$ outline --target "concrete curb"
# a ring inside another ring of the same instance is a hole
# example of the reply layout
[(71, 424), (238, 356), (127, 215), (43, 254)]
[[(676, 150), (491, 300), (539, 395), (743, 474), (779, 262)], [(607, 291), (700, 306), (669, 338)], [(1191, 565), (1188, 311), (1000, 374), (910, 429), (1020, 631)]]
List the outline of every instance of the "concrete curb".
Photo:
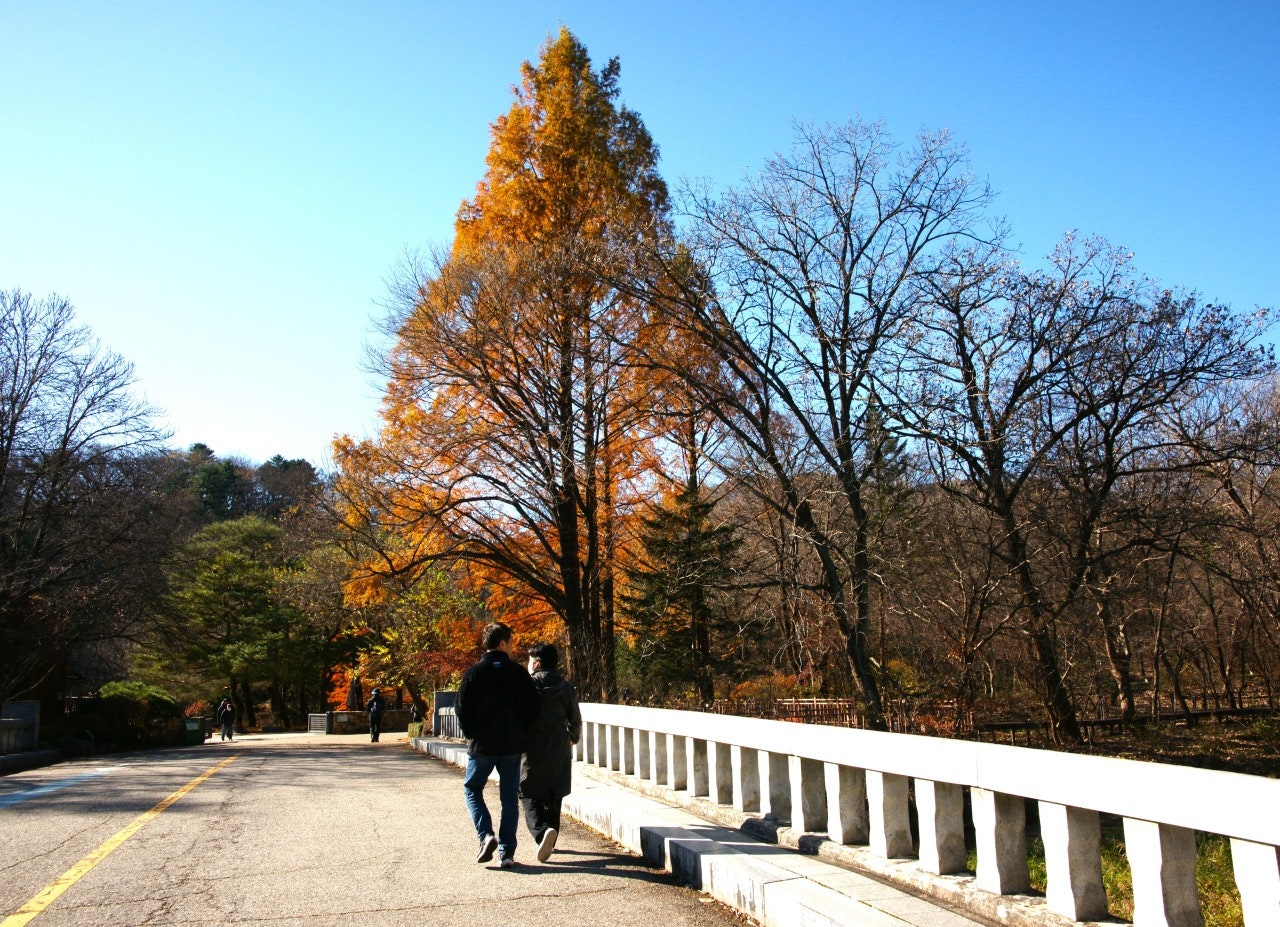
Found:
[(0, 755), (0, 775), (52, 765), (60, 762), (66, 758), (64, 752), (59, 749), (44, 749), (10, 754)]
[[(728, 905), (768, 927), (968, 927), (983, 922), (961, 915), (875, 878), (752, 836), (743, 830), (711, 821), (688, 810), (640, 793), (628, 783), (614, 783), (593, 768), (577, 762), (574, 792), (565, 799), (564, 812), (646, 859), (651, 865), (671, 871), (680, 881)], [(415, 749), (465, 768), (466, 748), (460, 743), (416, 737), (409, 742)]]

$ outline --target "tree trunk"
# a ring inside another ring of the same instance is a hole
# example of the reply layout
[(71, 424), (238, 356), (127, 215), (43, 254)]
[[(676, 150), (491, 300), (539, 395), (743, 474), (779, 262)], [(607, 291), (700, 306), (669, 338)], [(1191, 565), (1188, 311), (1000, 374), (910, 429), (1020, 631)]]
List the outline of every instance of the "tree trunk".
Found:
[(270, 683), (269, 690), (269, 700), (273, 723), (285, 730), (289, 730), (291, 726), (291, 720), (283, 687), (278, 678), (273, 678)]
[(233, 696), (233, 700), (238, 708), (238, 721), (241, 727), (257, 727), (256, 707), (253, 700), (251, 684), (246, 680), (241, 680), (239, 684), (239, 696)]
[(1169, 674), (1174, 697), (1183, 714), (1188, 726), (1194, 726), (1195, 721), (1193, 713), (1193, 708), (1186, 699), (1181, 686), (1179, 669), (1174, 667), (1168, 657), (1167, 652), (1162, 652), (1161, 657), (1164, 666)]
[(1021, 533), (1010, 507), (1005, 504), (1004, 519), (1008, 535), (1006, 541), (1017, 576), (1023, 605), (1029, 617), (1028, 627), (1029, 649), (1033, 664), (1033, 677), (1048, 717), (1051, 740), (1057, 746), (1080, 744), (1083, 740), (1075, 711), (1060, 664), (1054, 639), (1046, 620), (1039, 589), (1036, 585)]
[(1137, 713), (1132, 674), (1132, 655), (1123, 623), (1114, 623), (1110, 605), (1104, 598), (1099, 607), (1098, 613), (1106, 646), (1110, 672), (1115, 683), (1121, 719), (1127, 722), (1132, 721)]
[(346, 710), (351, 711), (358, 711), (364, 709), (365, 702), (364, 702), (362, 681), (358, 675), (353, 675), (349, 684), (346, 701)]
[(1031, 630), (1030, 639), (1036, 683), (1044, 706), (1048, 715), (1050, 735), (1053, 743), (1058, 746), (1080, 744), (1083, 740), (1075, 710), (1065, 683), (1056, 651), (1056, 645), (1047, 628), (1038, 627)]
[(801, 503), (797, 508), (797, 523), (808, 535), (821, 564), (823, 588), (845, 642), (847, 655), (864, 701), (869, 727), (875, 730), (886, 730), (882, 701), (867, 650), (867, 631), (860, 618), (851, 618), (846, 597), (845, 584), (834, 558), (815, 522), (807, 504)]
[(587, 621), (580, 619), (571, 624), (566, 621), (569, 648), (568, 659), (568, 675), (578, 690), (583, 701), (605, 700), (607, 690), (604, 670), (605, 664), (601, 650), (601, 642)]
[(704, 597), (700, 587), (695, 589), (690, 601), (690, 614), (693, 650), (693, 664), (694, 678), (699, 694), (700, 699), (704, 705), (712, 703), (715, 699), (714, 680), (711, 664), (710, 630)]

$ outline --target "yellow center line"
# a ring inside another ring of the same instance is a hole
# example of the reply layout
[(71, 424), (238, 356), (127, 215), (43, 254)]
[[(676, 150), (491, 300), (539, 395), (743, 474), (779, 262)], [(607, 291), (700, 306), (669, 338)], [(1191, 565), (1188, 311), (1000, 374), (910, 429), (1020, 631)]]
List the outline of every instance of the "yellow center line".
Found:
[(150, 821), (187, 793), (237, 758), (232, 756), (198, 776), (139, 816), (127, 826), (86, 856), (56, 880), (47, 886), (20, 909), (0, 922), (0, 927), (23, 927), (44, 910), (94, 867)]

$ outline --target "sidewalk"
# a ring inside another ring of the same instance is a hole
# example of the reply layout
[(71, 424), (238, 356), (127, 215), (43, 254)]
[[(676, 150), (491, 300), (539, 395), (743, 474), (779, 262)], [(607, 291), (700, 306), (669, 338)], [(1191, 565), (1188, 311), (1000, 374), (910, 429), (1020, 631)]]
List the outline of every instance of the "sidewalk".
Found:
[[(573, 793), (564, 801), (565, 812), (641, 856), (652, 865), (670, 870), (684, 883), (728, 905), (767, 927), (970, 927), (984, 923), (959, 914), (866, 875), (752, 836), (610, 782), (609, 774), (575, 762)], [(465, 768), (466, 754), (463, 744), (429, 738), (413, 738), (413, 748)]]

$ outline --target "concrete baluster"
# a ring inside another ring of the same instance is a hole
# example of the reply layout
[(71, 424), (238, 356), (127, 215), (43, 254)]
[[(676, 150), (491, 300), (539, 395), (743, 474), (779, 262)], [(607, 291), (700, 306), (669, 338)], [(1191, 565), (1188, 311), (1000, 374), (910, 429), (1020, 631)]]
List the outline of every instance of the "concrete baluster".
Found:
[(1191, 829), (1134, 819), (1124, 818), (1125, 847), (1131, 870), (1134, 902), (1133, 927), (1203, 927), (1204, 922), (1196, 889), (1195, 869), (1196, 857), (1195, 834)]
[(795, 756), (787, 756), (788, 761), (791, 795), (791, 816), (790, 825), (792, 830), (808, 833), (820, 833), (825, 831), (827, 826), (827, 804), (824, 765), (821, 761)]
[(604, 768), (607, 764), (606, 757), (606, 747), (607, 725), (600, 723), (594, 723), (592, 732), (589, 760), (593, 765)]
[(638, 732), (630, 728), (620, 728), (621, 764), (620, 771), (628, 775), (636, 775), (636, 736)]
[(674, 790), (683, 790), (687, 788), (687, 738), (681, 735), (668, 733), (664, 735), (666, 742), (668, 787)]
[(610, 769), (619, 772), (625, 771), (626, 735), (628, 730), (616, 725), (612, 727), (610, 742)]
[(655, 730), (648, 733), (650, 762), (649, 767), (649, 781), (656, 786), (667, 785), (668, 765), (668, 736)]
[(712, 801), (725, 805), (731, 805), (733, 798), (733, 778), (730, 745), (713, 741), (707, 741), (708, 761), (708, 794)]
[(633, 732), (634, 736), (634, 749), (635, 761), (634, 774), (637, 778), (646, 779), (650, 777), (650, 732), (636, 728)]
[(869, 770), (865, 773), (869, 818), (869, 846), (872, 852), (886, 859), (907, 857), (911, 855), (913, 847), (909, 818), (908, 778), (904, 776)]
[(839, 844), (864, 844), (868, 841), (869, 823), (867, 808), (866, 775), (864, 770), (833, 763), (824, 763), (825, 782), (828, 807), (827, 831), (830, 840)]
[(920, 866), (927, 871), (937, 874), (956, 873), (967, 869), (967, 850), (965, 842), (963, 815), (963, 789), (960, 785), (915, 779), (915, 795), (919, 832), (919, 847), (918, 854)]
[(977, 849), (977, 885), (982, 889), (999, 894), (1013, 894), (1025, 891), (1030, 885), (1025, 828), (1025, 802), (1023, 798), (974, 787), (970, 791)]
[(1245, 927), (1265, 927), (1265, 925), (1280, 924), (1280, 851), (1277, 847), (1233, 838), (1231, 842), (1231, 852), (1236, 883), (1241, 896)]
[(733, 787), (732, 802), (734, 809), (741, 811), (761, 811), (760, 759), (758, 750), (733, 745), (730, 751)]
[(690, 737), (687, 739), (686, 756), (687, 764), (686, 781), (686, 789), (691, 796), (709, 796), (708, 756), (707, 741), (702, 739)]
[(765, 751), (761, 751), (759, 755), (758, 771), (760, 780), (760, 811), (763, 817), (776, 822), (789, 821), (791, 813), (789, 760), (786, 755)]
[(1050, 910), (1074, 921), (1098, 920), (1107, 916), (1107, 900), (1102, 876), (1100, 822), (1097, 812), (1043, 801), (1038, 802), (1041, 833), (1045, 851), (1047, 882), (1046, 903)]

